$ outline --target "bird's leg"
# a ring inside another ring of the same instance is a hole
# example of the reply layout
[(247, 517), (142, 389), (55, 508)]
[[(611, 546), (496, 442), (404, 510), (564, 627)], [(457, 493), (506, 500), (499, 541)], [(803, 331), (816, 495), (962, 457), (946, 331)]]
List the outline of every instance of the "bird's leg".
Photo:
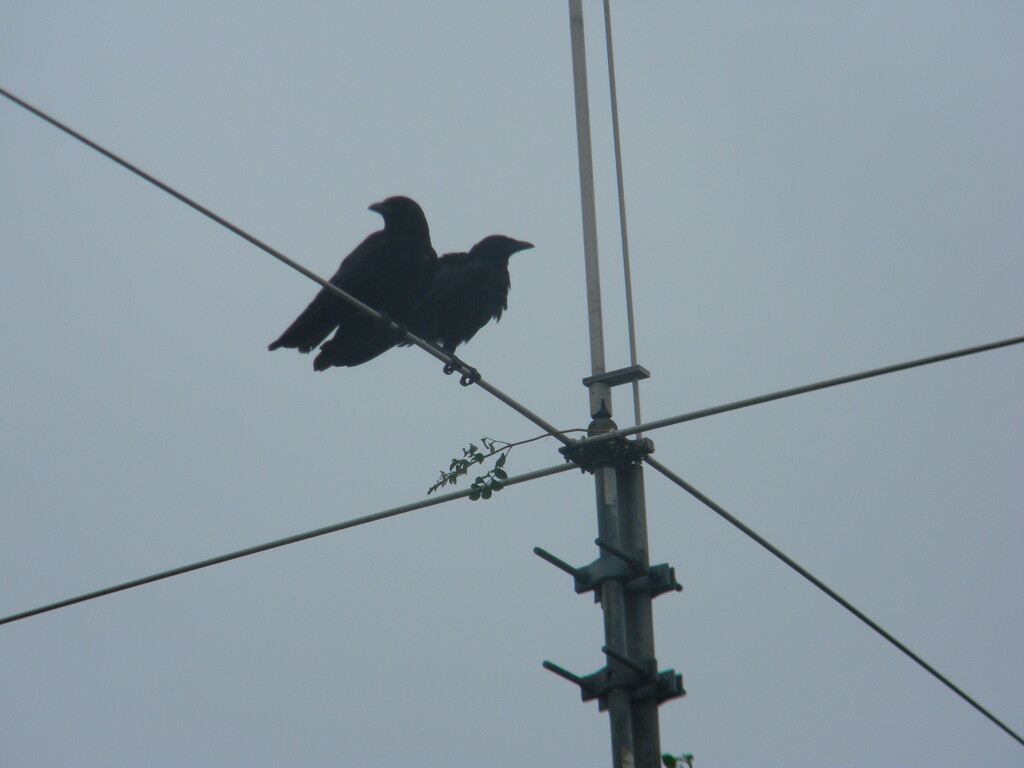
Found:
[(446, 344), (442, 344), (441, 349), (449, 355), (451, 359), (451, 361), (445, 364), (443, 369), (444, 375), (452, 375), (459, 367), (465, 365), (454, 353), (454, 346), (450, 347)]
[(444, 375), (451, 375), (461, 368), (469, 372), (463, 374), (460, 379), (461, 386), (469, 386), (476, 383), (481, 380), (481, 375), (478, 370), (467, 364), (450, 351), (446, 350), (451, 356), (451, 362), (446, 363), (443, 369)]

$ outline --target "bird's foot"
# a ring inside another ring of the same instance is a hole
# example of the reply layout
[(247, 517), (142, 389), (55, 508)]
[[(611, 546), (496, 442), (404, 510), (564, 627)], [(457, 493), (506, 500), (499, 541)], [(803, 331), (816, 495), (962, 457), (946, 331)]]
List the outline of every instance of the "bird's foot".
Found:
[(446, 375), (451, 375), (460, 369), (468, 371), (462, 374), (460, 381), (461, 386), (469, 386), (480, 381), (482, 377), (478, 370), (468, 365), (453, 354), (451, 362), (445, 364), (443, 371)]

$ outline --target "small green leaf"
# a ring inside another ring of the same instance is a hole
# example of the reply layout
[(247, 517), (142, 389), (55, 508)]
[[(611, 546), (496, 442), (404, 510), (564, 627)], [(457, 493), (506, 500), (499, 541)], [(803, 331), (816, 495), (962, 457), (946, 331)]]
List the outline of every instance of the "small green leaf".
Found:
[(486, 500), (491, 498), (492, 493), (490, 489), (486, 487), (484, 487), (481, 492), (482, 498)]
[(507, 455), (507, 453), (502, 453), (495, 462), (495, 466), (498, 470), (504, 466)]
[(508, 475), (503, 469), (498, 468), (493, 471), (493, 475), (500, 480), (504, 480), (507, 479)]
[(479, 499), (481, 494), (479, 491), (475, 490), (468, 495), (469, 500), (475, 501)]
[(677, 768), (678, 762), (676, 758), (669, 754), (662, 754), (662, 762), (665, 768)]
[(504, 486), (498, 479), (494, 479), (490, 481), (489, 486), (490, 489), (495, 492), (502, 490)]

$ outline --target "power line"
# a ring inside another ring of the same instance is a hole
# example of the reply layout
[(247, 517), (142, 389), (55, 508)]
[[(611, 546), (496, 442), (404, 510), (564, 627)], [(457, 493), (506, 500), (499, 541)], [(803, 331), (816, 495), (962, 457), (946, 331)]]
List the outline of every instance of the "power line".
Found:
[[(49, 115), (0, 87), (0, 94), (45, 121), (163, 191), (307, 277), (335, 295), (376, 320), (380, 320), (383, 316), (379, 312), (219, 215)], [(393, 331), (403, 333), (406, 339), (463, 375), (463, 381), (471, 381), (567, 445), (572, 442), (558, 429), (500, 390), (482, 379), (476, 371), (457, 358), (434, 345), (416, 336), (392, 321), (390, 327)]]
[(638, 433), (674, 425), (797, 395), (926, 365), (1018, 344), (1024, 343), (1024, 336), (1021, 336), (967, 348), (861, 372), (732, 402), (679, 415), (651, 421), (643, 424), (597, 435), (577, 441), (576, 446), (596, 444), (633, 435)]
[(644, 461), (678, 486), (696, 498), (725, 520), (756, 542), (829, 596), (898, 649), (1023, 746), (1024, 740), (1016, 733), (938, 671), (844, 598), (752, 529), (659, 462), (649, 456), (645, 456)]
[[(465, 497), (472, 493), (474, 489), (465, 489), (412, 503), (257, 545), (161, 572), (8, 616), (0, 619), (0, 625), (9, 623), (122, 591), (255, 554), (369, 523)], [(504, 487), (552, 475), (575, 468), (573, 464), (561, 464), (512, 477), (502, 481)]]

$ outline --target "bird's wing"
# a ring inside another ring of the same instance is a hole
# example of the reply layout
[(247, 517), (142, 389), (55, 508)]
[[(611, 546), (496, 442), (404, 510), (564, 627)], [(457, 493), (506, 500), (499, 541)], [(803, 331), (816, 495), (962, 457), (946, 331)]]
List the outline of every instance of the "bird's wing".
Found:
[(421, 306), (409, 320), (410, 330), (422, 337), (451, 350), (470, 339), (493, 318), (500, 317), (508, 290), (507, 281), (503, 284), (502, 274), (506, 274), (503, 266), (471, 254), (447, 254), (439, 260), (433, 287)]
[[(274, 343), (269, 346), (271, 350), (281, 347), (295, 348), (304, 353), (316, 348), (339, 324), (358, 310), (323, 287), (307, 307)], [(370, 235), (345, 258), (329, 282), (359, 298), (365, 293), (365, 287), (373, 266), (381, 255), (387, 252), (390, 238), (381, 230)]]
[[(365, 304), (401, 323), (406, 322), (414, 309), (420, 304), (430, 287), (437, 258), (428, 243), (397, 233), (381, 233), (382, 237), (376, 239), (344, 262), (335, 276), (345, 289)], [(338, 316), (335, 336), (322, 345), (314, 365), (316, 371), (330, 367), (359, 365), (388, 350), (398, 341), (398, 337), (388, 329), (350, 306), (346, 306)]]
[[(400, 234), (382, 232), (367, 248), (346, 261), (339, 269), (338, 277), (352, 294), (378, 311), (387, 313), (398, 320), (406, 318), (421, 301), (429, 289), (433, 272), (433, 265), (426, 260), (427, 249), (416, 239)], [(431, 263), (434, 259), (433, 252), (429, 251)]]
[(487, 276), (488, 270), (483, 262), (465, 253), (453, 253), (444, 255), (439, 261), (433, 285), (426, 301), (442, 303), (460, 300), (471, 293)]

